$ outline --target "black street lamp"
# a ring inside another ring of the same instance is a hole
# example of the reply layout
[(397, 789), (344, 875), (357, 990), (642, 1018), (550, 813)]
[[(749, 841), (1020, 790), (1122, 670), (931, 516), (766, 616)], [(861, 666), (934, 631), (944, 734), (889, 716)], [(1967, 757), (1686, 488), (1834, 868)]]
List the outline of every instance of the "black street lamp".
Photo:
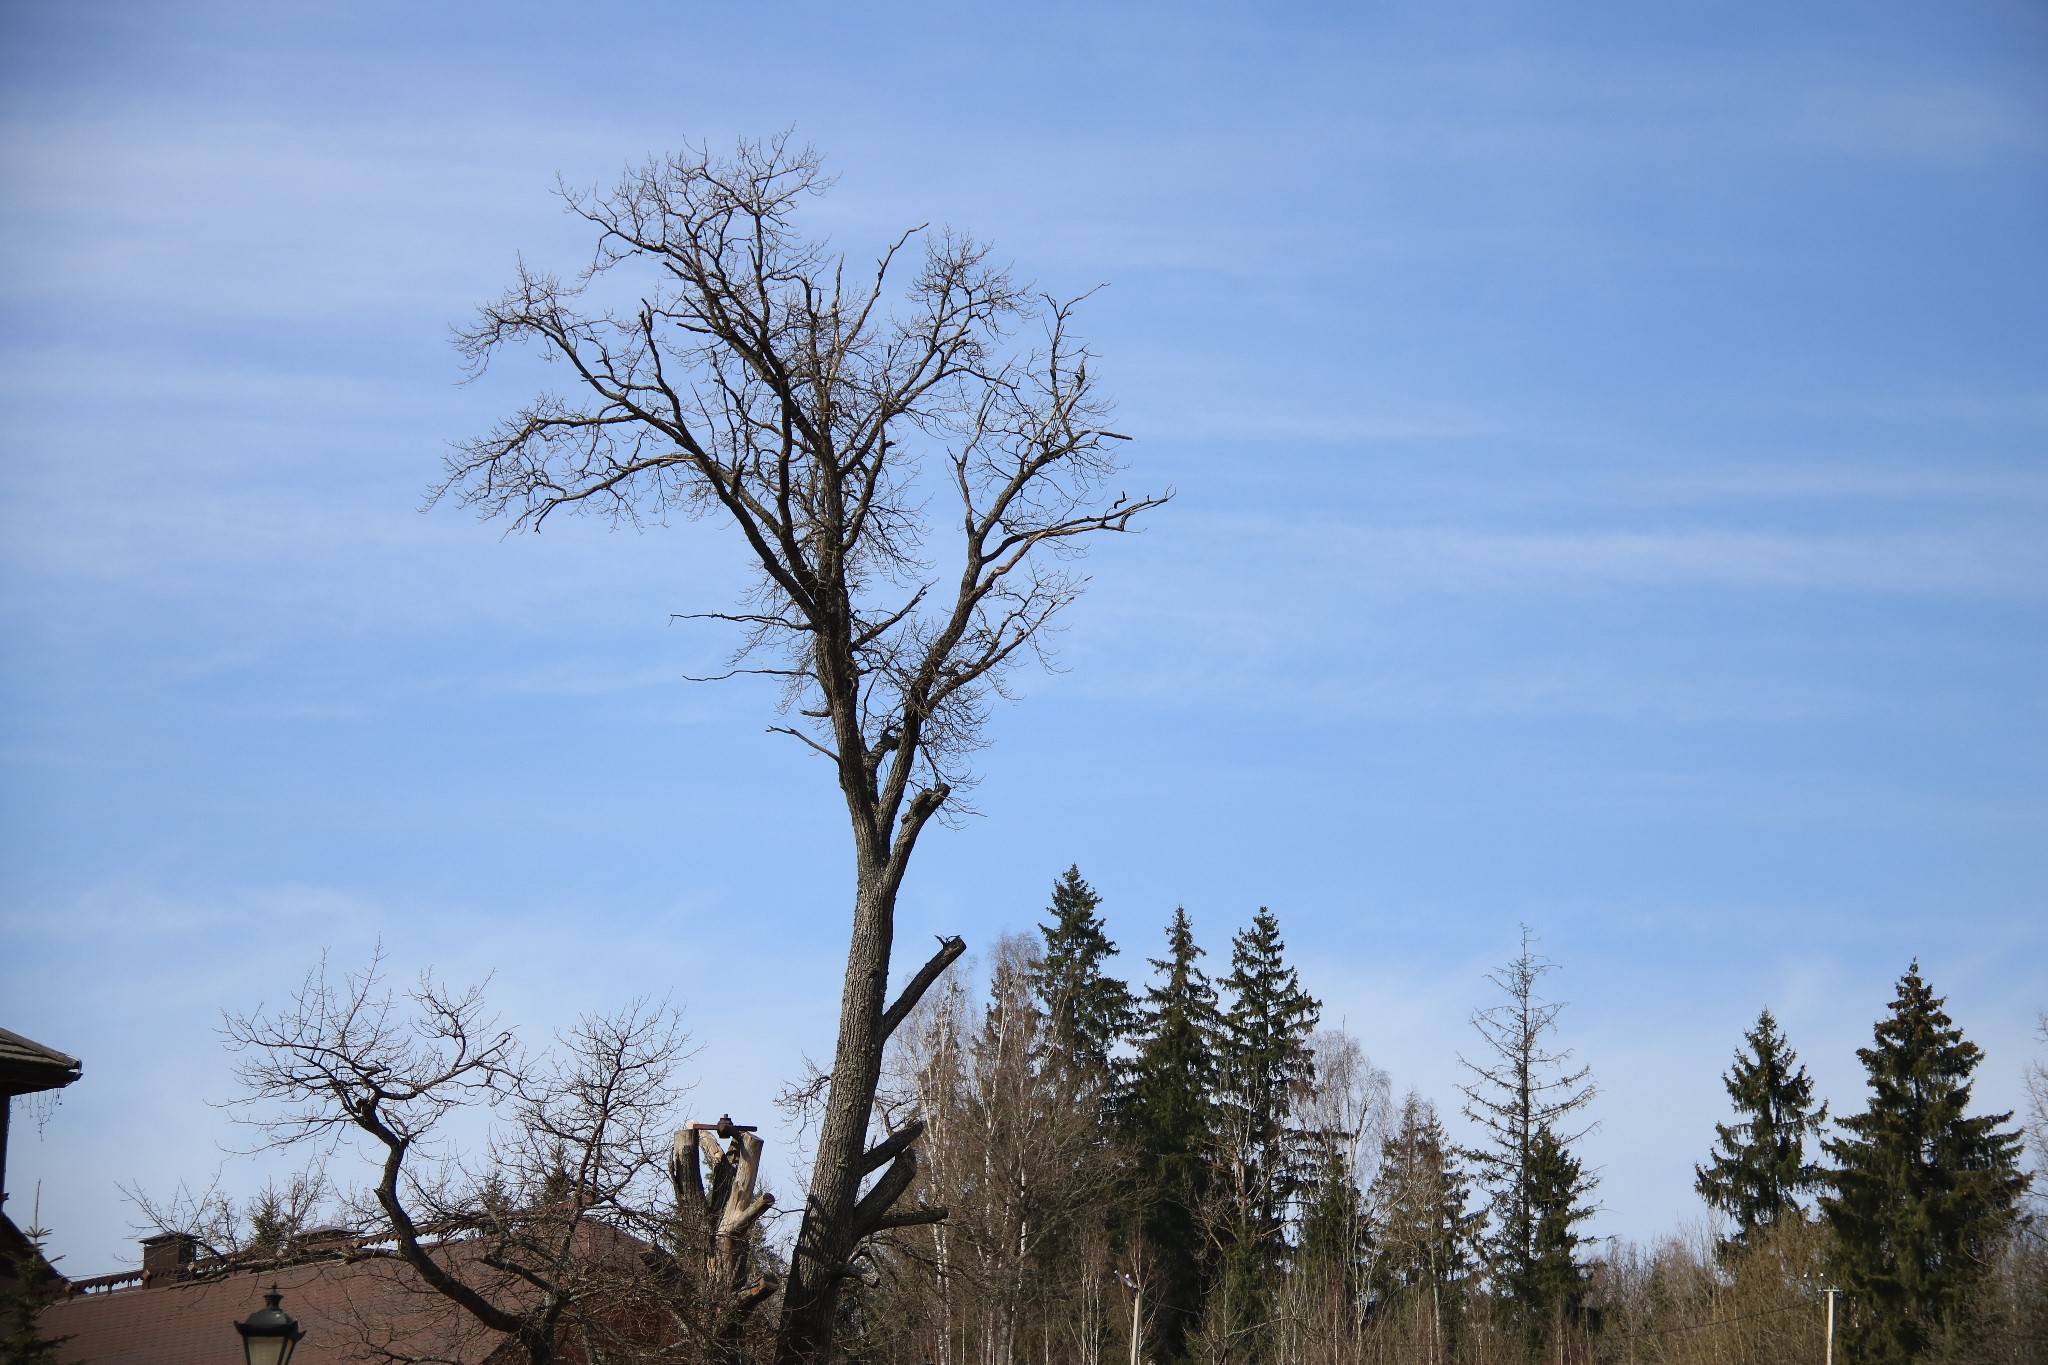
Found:
[(300, 1325), (280, 1308), (281, 1294), (274, 1283), (270, 1292), (265, 1295), (266, 1306), (235, 1325), (243, 1340), (246, 1365), (288, 1365), (297, 1344), (304, 1334)]

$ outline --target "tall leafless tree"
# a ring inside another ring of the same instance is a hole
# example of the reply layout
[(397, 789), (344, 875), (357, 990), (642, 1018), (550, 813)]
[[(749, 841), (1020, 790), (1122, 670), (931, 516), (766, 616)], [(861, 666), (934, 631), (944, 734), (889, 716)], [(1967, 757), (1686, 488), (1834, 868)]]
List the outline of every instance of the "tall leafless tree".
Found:
[(1390, 1084), (1386, 1073), (1374, 1066), (1356, 1038), (1341, 1029), (1319, 1029), (1309, 1040), (1315, 1057), (1313, 1080), (1299, 1104), (1299, 1120), (1306, 1130), (1309, 1171), (1297, 1208), (1293, 1261), (1279, 1304), (1280, 1359), (1307, 1362), (1354, 1359), (1366, 1305), (1363, 1271), (1369, 1221), (1365, 1190), (1375, 1176), (1387, 1130)]
[[(957, 811), (989, 709), (1010, 670), (1042, 648), (1046, 627), (1083, 587), (1070, 558), (1088, 536), (1122, 529), (1165, 498), (1114, 494), (1105, 403), (1071, 323), (1073, 303), (1034, 293), (991, 262), (987, 246), (953, 233), (906, 232), (865, 270), (796, 228), (798, 205), (827, 186), (817, 156), (779, 137), (719, 159), (695, 148), (644, 165), (606, 193), (563, 193), (598, 236), (594, 258), (572, 281), (527, 268), (461, 339), (477, 370), (508, 346), (534, 344), (569, 372), (568, 394), (543, 393), (489, 433), (457, 447), (436, 495), (531, 529), (560, 509), (585, 509), (627, 524), (709, 515), (735, 532), (757, 576), (745, 601), (698, 614), (745, 629), (734, 667), (781, 680), (784, 722), (776, 726), (825, 758), (843, 798), (853, 838), (852, 924), (834, 1057), (806, 1204), (786, 1285), (780, 1357), (794, 1364), (827, 1356), (838, 1286), (865, 1237), (932, 1212), (894, 1209), (916, 1173), (910, 1140), (867, 1145), (884, 1045), (913, 1004), (962, 949), (951, 939), (888, 1001), (896, 899), (919, 836), (932, 819)], [(899, 265), (915, 236), (923, 249), (914, 268)]]

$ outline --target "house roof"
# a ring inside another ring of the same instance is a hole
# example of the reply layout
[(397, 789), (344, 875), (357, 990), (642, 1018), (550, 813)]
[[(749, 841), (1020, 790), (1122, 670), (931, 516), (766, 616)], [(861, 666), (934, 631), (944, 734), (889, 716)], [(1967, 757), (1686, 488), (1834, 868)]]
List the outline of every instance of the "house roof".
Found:
[(61, 1088), (79, 1080), (82, 1068), (80, 1060), (0, 1027), (0, 1096), (11, 1096)]
[(300, 1323), (306, 1333), (293, 1357), (294, 1365), (334, 1365), (364, 1359), (422, 1357), (464, 1365), (497, 1365), (511, 1357), (506, 1337), (483, 1329), (445, 1299), (423, 1286), (404, 1264), (384, 1256), (233, 1272), (213, 1277), (79, 1293), (49, 1305), (38, 1321), (44, 1338), (64, 1338), (57, 1357), (65, 1365), (218, 1365), (243, 1358), (235, 1323), (264, 1306), (264, 1295), (275, 1283), (285, 1311)]

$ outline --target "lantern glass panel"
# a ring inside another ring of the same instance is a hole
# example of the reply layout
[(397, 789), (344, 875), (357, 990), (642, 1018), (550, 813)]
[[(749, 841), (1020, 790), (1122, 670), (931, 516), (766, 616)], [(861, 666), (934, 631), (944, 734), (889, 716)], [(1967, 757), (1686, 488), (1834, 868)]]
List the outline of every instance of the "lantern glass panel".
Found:
[(245, 1357), (248, 1365), (287, 1365), (296, 1343), (287, 1335), (265, 1336), (244, 1336)]

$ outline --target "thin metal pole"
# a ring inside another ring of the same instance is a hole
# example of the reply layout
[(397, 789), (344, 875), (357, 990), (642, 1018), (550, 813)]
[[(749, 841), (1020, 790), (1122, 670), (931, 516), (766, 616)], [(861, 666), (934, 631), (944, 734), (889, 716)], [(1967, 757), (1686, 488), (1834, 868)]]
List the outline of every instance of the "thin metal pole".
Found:
[(1140, 1365), (1142, 1309), (1142, 1283), (1134, 1283), (1133, 1318), (1131, 1337), (1130, 1365)]
[(1833, 1365), (1833, 1346), (1835, 1331), (1835, 1299), (1837, 1290), (1831, 1287), (1826, 1290), (1826, 1324), (1824, 1365)]

